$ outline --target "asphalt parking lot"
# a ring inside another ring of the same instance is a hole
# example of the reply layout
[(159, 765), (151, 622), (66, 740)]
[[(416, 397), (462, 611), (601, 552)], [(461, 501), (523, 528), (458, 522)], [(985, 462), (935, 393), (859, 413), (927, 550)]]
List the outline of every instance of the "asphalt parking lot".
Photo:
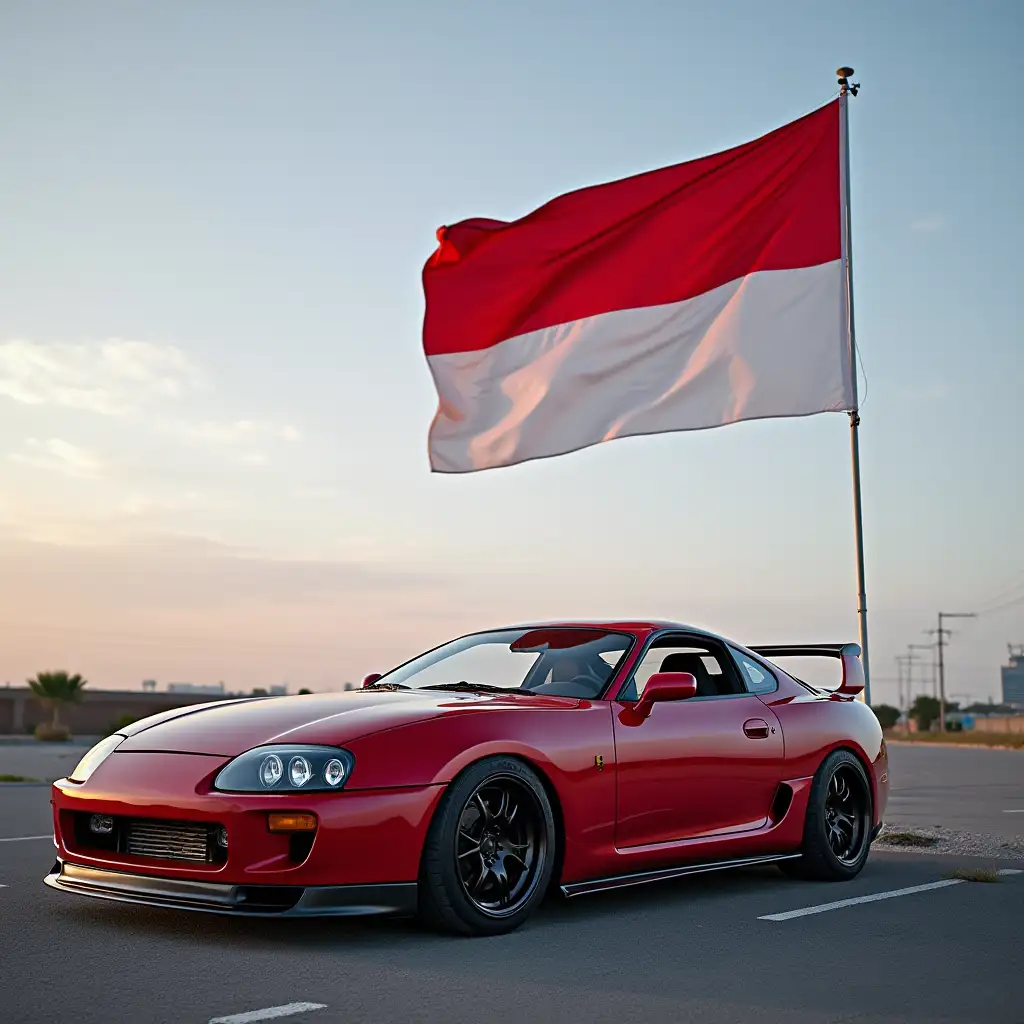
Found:
[[(198, 1022), (270, 1019), (253, 1013), (288, 1006), (287, 1022), (513, 1022), (529, 1021), (818, 1022), (1024, 1022), (1024, 861), (874, 851), (863, 873), (850, 884), (817, 884), (788, 880), (772, 867), (714, 874), (547, 905), (531, 923), (512, 935), (487, 940), (438, 937), (399, 921), (254, 921), (114, 905), (50, 892), (40, 881), (52, 862), (47, 788), (40, 786), (0, 786), (0, 841), (0, 864), (0, 1019), (9, 1022)], [(1024, 753), (893, 747), (894, 812), (902, 822), (1013, 836), (1024, 828)], [(989, 885), (950, 876), (980, 866), (1008, 872)]]

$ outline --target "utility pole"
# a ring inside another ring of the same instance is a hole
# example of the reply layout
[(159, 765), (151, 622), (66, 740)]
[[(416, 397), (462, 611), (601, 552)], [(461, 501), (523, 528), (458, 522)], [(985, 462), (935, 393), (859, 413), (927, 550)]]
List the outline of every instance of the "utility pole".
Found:
[(906, 687), (908, 720), (910, 709), (913, 703), (913, 666), (917, 656), (911, 651), (908, 653), (900, 656), (896, 656), (896, 660), (902, 669), (905, 665), (906, 671)]
[(915, 650), (929, 651), (932, 656), (932, 687), (933, 695), (938, 696), (938, 690), (936, 672), (935, 649), (935, 644), (924, 645), (910, 644), (908, 649)]
[(895, 656), (898, 672), (897, 681), (898, 679), (898, 705), (901, 712), (905, 710), (904, 703), (903, 680), (903, 667), (902, 660), (899, 656)]
[(943, 620), (950, 618), (977, 618), (977, 613), (951, 613), (939, 611), (938, 616), (938, 629), (934, 632), (937, 637), (939, 684), (939, 700), (940, 732), (945, 733), (945, 694), (944, 661), (943, 653), (944, 649), (944, 637), (952, 635), (951, 631), (943, 628)]

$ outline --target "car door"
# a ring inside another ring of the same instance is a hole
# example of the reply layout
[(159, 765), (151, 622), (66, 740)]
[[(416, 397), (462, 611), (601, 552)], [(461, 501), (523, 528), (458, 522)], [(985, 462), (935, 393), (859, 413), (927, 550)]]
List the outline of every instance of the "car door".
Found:
[[(699, 635), (670, 634), (655, 638), (613, 704), (618, 786), (616, 844), (621, 849), (716, 834), (754, 830), (766, 823), (774, 794), (782, 777), (784, 752), (781, 724), (768, 707), (749, 690), (724, 645)], [(655, 703), (646, 717), (634, 715), (632, 709), (650, 675), (658, 671), (692, 671), (698, 678), (698, 695), (686, 700)]]

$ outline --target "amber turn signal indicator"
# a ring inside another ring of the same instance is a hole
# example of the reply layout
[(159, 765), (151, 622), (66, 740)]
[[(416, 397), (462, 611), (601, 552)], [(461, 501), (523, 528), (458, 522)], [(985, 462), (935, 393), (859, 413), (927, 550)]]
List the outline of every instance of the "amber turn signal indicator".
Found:
[(270, 832), (308, 832), (315, 831), (317, 827), (317, 821), (315, 816), (310, 814), (280, 813), (269, 813), (268, 818), (268, 827)]

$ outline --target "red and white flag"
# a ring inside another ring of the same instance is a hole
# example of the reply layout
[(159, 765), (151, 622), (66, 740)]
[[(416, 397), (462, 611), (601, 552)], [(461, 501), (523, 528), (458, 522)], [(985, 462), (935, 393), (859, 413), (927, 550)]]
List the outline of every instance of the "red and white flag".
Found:
[(424, 267), (424, 348), (440, 401), (429, 435), (430, 463), (435, 472), (466, 472), (566, 453), (618, 437), (714, 427), (743, 420), (852, 410), (854, 402), (844, 257), (839, 100), (760, 138), (722, 153), (562, 195), (514, 223), (474, 218), (437, 231), (440, 245)]

